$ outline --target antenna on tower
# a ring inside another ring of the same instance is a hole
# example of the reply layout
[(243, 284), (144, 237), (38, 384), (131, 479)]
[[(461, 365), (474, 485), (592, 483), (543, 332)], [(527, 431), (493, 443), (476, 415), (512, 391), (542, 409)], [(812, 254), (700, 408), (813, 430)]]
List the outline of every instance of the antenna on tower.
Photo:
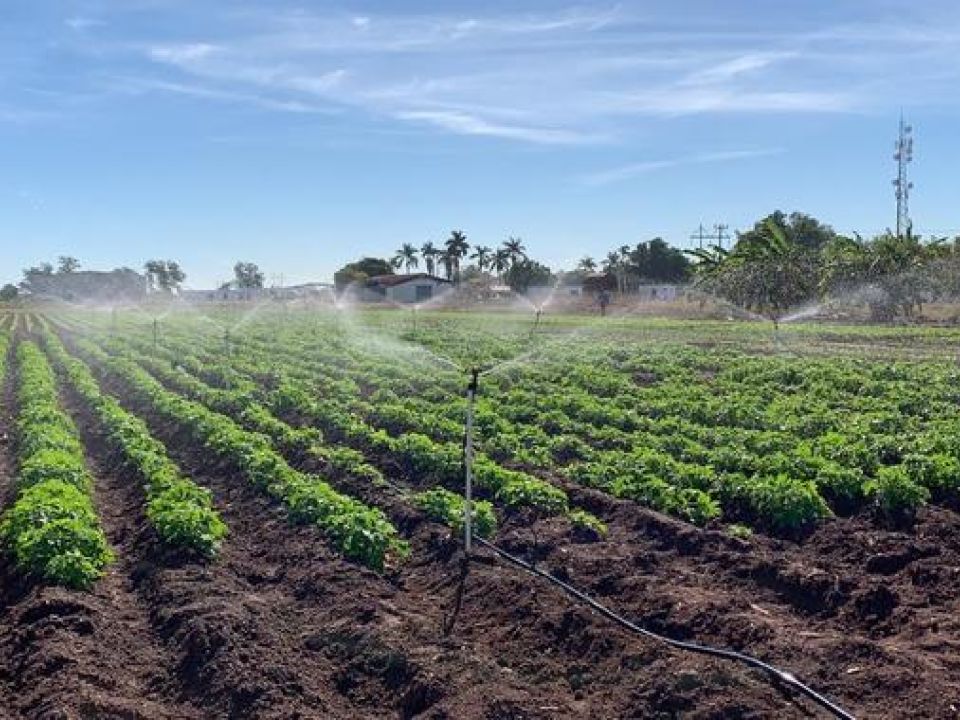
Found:
[(909, 216), (909, 195), (914, 183), (909, 182), (907, 174), (907, 167), (913, 158), (913, 129), (911, 125), (906, 125), (901, 111), (899, 125), (899, 131), (893, 158), (897, 161), (898, 169), (897, 176), (893, 181), (897, 203), (897, 216), (896, 229), (897, 237), (901, 237), (904, 232), (910, 233), (912, 226)]

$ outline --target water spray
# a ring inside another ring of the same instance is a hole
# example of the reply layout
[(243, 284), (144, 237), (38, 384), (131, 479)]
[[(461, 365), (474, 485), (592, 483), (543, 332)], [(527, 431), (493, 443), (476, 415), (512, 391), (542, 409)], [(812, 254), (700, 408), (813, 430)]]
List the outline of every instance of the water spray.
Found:
[(224, 342), (225, 356), (229, 357), (231, 353), (231, 336), (229, 328), (224, 328)]
[(535, 333), (539, 327), (543, 310), (543, 306), (537, 306), (535, 313), (535, 320), (531, 334)]
[(475, 367), (470, 370), (470, 380), (467, 387), (467, 403), (464, 446), (465, 490), (464, 515), (464, 533), (465, 552), (468, 557), (472, 544), (472, 514), (473, 508), (472, 495), (473, 473), (473, 426), (476, 396), (478, 392), (479, 368)]

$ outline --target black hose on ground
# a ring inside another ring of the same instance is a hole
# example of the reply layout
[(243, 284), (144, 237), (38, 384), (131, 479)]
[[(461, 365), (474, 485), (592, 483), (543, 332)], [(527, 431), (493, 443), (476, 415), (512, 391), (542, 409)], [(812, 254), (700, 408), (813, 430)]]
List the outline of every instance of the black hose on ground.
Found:
[(564, 590), (567, 594), (587, 605), (597, 612), (632, 632), (679, 649), (720, 658), (737, 661), (760, 670), (802, 694), (829, 712), (834, 716), (843, 720), (855, 720), (854, 716), (806, 685), (790, 674), (756, 658), (739, 652), (674, 639), (661, 635), (635, 624), (606, 607), (576, 588), (524, 560), (505, 551), (480, 537), (475, 536), (474, 541), (511, 563), (534, 575), (545, 579)]

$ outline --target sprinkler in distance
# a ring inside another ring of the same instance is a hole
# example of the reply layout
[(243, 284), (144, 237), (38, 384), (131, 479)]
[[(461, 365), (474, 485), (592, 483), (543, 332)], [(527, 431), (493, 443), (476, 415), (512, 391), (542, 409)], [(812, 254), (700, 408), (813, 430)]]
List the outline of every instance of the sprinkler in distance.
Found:
[(159, 322), (157, 318), (153, 318), (153, 340), (154, 346), (156, 349), (158, 345), (159, 327)]
[(478, 392), (479, 368), (475, 367), (469, 371), (470, 379), (467, 388), (467, 397), (468, 401), (465, 428), (464, 455), (465, 481), (464, 528), (465, 553), (469, 556), (472, 544), (472, 519), (473, 445), (473, 424), (476, 396)]

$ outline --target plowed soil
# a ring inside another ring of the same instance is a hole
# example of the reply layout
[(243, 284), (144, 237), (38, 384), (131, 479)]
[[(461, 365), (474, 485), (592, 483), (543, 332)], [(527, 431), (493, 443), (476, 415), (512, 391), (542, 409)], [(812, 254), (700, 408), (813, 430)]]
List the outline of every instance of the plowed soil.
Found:
[[(17, 578), (3, 558), (0, 571), (0, 718), (439, 718), (490, 720), (557, 718), (825, 718), (824, 712), (749, 668), (680, 652), (627, 632), (576, 604), (554, 587), (480, 551), (464, 578), (457, 541), (386, 491), (380, 501), (414, 546), (410, 562), (381, 576), (336, 557), (312, 528), (294, 526), (229, 467), (211, 462), (189, 439), (133, 405), (189, 475), (211, 489), (230, 532), (219, 560), (207, 562), (162, 551), (142, 514), (142, 490), (108, 450), (94, 421), (68, 392), (63, 399), (82, 430), (96, 482), (96, 503), (119, 560), (91, 593), (45, 588)], [(561, 522), (509, 517), (495, 542), (588, 592), (632, 620), (660, 633), (748, 652), (793, 673), (861, 718), (960, 718), (960, 517), (954, 508), (926, 508), (910, 529), (886, 530), (869, 517), (831, 519), (799, 543), (757, 536), (745, 541), (687, 525), (590, 491), (575, 491), (575, 500), (607, 520), (611, 533), (602, 542), (576, 536)], [(8, 502), (12, 474), (9, 449), (0, 459), (0, 479)], [(0, 431), (8, 432), (10, 405), (7, 401)], [(105, 386), (123, 400), (123, 388), (109, 383)]]

